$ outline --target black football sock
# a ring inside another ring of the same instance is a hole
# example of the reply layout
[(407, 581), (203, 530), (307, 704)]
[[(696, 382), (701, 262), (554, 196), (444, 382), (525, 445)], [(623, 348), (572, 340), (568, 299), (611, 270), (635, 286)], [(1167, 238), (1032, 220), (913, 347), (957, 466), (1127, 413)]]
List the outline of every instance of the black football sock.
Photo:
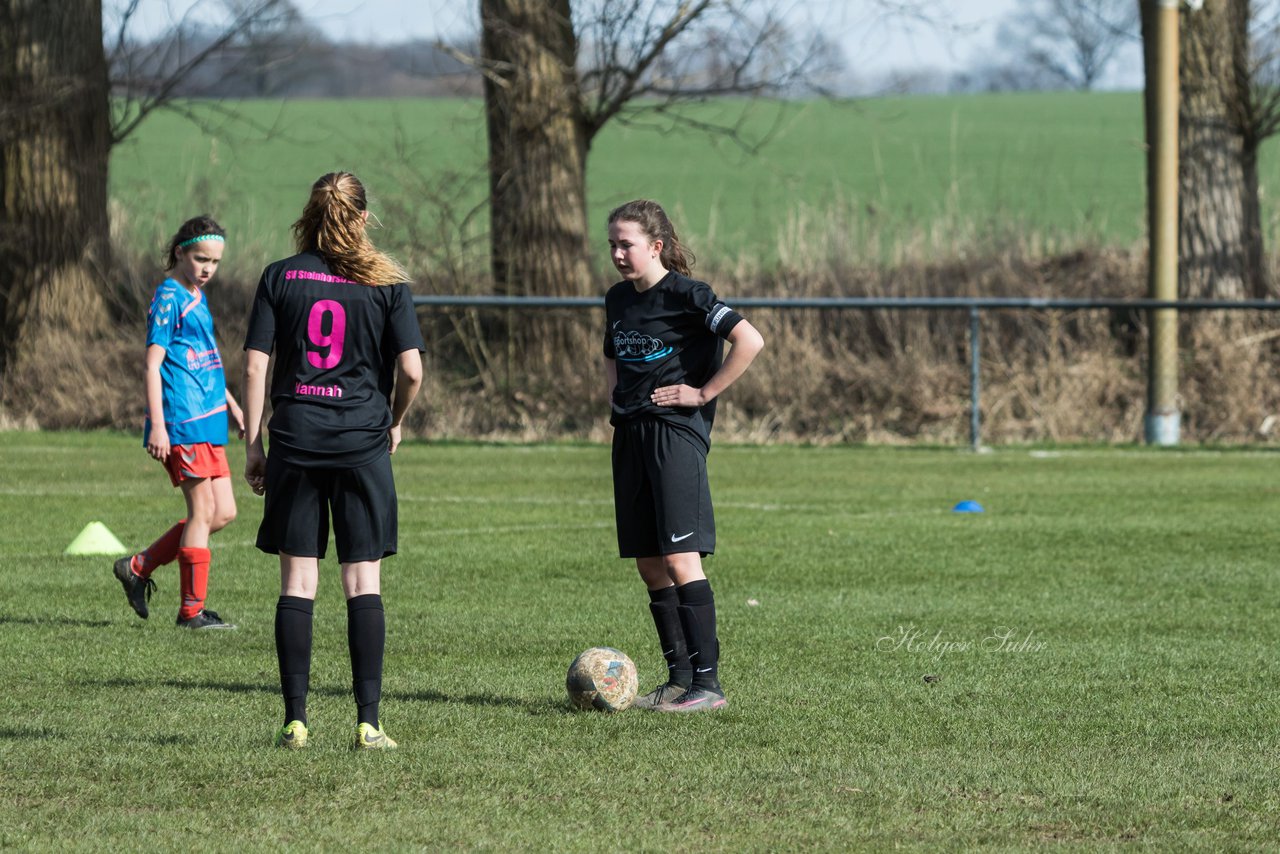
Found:
[(649, 605), (668, 670), (668, 683), (686, 688), (691, 684), (693, 669), (690, 663), (684, 630), (677, 609), (679, 598), (674, 585), (656, 590), (649, 590), (650, 601)]
[(308, 691), (312, 644), (313, 600), (290, 596), (281, 596), (278, 601), (275, 617), (275, 637), (282, 691), (285, 707), (285, 723), (296, 720), (306, 723), (306, 703)]
[(348, 637), (352, 669), (353, 690), (358, 709), (358, 722), (379, 727), (379, 707), (385, 644), (385, 616), (380, 595), (368, 594), (347, 599), (348, 615)]
[(691, 688), (721, 691), (718, 679), (718, 666), (719, 648), (716, 630), (716, 616), (713, 593), (708, 580), (702, 579), (676, 587), (679, 599), (678, 612), (688, 646), (690, 659), (693, 669)]

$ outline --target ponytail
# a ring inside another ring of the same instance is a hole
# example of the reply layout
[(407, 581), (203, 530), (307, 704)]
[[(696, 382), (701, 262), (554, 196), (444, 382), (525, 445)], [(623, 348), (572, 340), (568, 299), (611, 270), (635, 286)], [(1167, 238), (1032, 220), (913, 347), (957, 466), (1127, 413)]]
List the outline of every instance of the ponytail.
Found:
[(332, 172), (321, 177), (313, 184), (310, 196), (299, 219), (292, 226), (297, 252), (313, 251), (321, 255), (334, 273), (349, 280), (368, 285), (384, 285), (405, 282), (409, 277), (401, 265), (384, 253), (375, 248), (366, 233), (367, 198), (364, 186), (353, 174), (346, 172)]

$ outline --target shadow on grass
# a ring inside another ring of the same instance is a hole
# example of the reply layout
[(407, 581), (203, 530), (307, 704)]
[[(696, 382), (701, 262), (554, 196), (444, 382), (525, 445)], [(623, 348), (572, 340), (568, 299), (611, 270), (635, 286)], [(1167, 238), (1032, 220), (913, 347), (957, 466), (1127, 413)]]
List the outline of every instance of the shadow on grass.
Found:
[(69, 617), (23, 617), (0, 614), (0, 624), (67, 626), (99, 628), (112, 625), (111, 621), (105, 620), (92, 620)]
[[(461, 704), (478, 707), (490, 707), (520, 709), (531, 715), (568, 714), (572, 711), (565, 702), (550, 698), (530, 699), (479, 694), (451, 695), (429, 690), (406, 692), (396, 691), (384, 692), (383, 700), (426, 703)], [(273, 683), (258, 683), (199, 681), (164, 679), (160, 680), (117, 678), (104, 680), (91, 680), (84, 683), (95, 687), (141, 689), (161, 687), (183, 690), (203, 690), (222, 691), (241, 694), (261, 693), (275, 695), (279, 693), (279, 687)], [(352, 697), (351, 691), (332, 687), (313, 687), (309, 693), (329, 697)]]
[(461, 704), (478, 707), (496, 707), (520, 709), (531, 715), (568, 714), (571, 710), (566, 702), (549, 698), (530, 699), (479, 694), (451, 695), (429, 690), (412, 692), (389, 692), (385, 698), (412, 702)]
[[(94, 737), (107, 741), (151, 745), (193, 745), (196, 741), (189, 736), (160, 734), (150, 731), (137, 733), (120, 731), (117, 732), (100, 733)], [(5, 740), (23, 742), (57, 740), (62, 741), (67, 739), (67, 735), (52, 728), (40, 726), (41, 727), (19, 728), (6, 727), (0, 728), (0, 741)]]
[(27, 741), (51, 740), (61, 738), (61, 734), (54, 729), (43, 727), (16, 728), (6, 727), (0, 728), (0, 740)]
[(103, 736), (104, 740), (112, 742), (138, 744), (148, 746), (168, 745), (193, 746), (197, 743), (194, 737), (182, 735), (162, 734), (151, 731), (143, 731), (138, 733), (126, 732), (116, 732)]
[[(189, 736), (181, 735), (160, 734), (153, 731), (138, 732), (128, 731), (96, 733), (95, 738), (111, 742), (134, 743), (146, 745), (178, 745), (189, 746), (195, 744), (195, 739)], [(25, 742), (57, 740), (64, 741), (68, 738), (67, 734), (48, 727), (41, 726), (24, 729), (7, 727), (0, 728), (0, 741), (5, 740)]]

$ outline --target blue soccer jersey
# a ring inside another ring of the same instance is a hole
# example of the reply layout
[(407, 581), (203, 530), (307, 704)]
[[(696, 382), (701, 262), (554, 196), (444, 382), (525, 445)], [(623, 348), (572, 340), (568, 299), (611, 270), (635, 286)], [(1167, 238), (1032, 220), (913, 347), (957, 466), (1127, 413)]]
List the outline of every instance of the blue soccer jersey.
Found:
[[(173, 279), (166, 279), (157, 289), (148, 312), (147, 346), (158, 345), (166, 350), (161, 368), (163, 411), (170, 443), (174, 445), (207, 442), (214, 445), (227, 445), (228, 430), (225, 377), (216, 341), (213, 319), (203, 292), (198, 289), (194, 295)], [(144, 429), (144, 446), (149, 438), (151, 426), (149, 414)]]

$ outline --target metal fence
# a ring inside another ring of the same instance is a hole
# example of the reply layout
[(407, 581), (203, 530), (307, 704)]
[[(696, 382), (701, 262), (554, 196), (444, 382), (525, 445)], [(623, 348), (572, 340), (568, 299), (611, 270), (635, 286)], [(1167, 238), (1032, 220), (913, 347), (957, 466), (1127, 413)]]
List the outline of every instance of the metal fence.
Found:
[[(898, 298), (864, 297), (778, 298), (744, 297), (731, 300), (734, 307), (794, 310), (895, 310), (966, 311), (969, 319), (968, 336), (970, 387), (970, 447), (976, 451), (981, 445), (981, 418), (980, 331), (981, 313), (985, 311), (1030, 310), (1066, 311), (1087, 310), (1120, 310), (1153, 312), (1159, 310), (1192, 311), (1280, 311), (1280, 300), (1193, 300), (1040, 298), (1022, 297), (902, 297)], [(425, 295), (413, 297), (415, 305), (429, 307), (587, 309), (604, 309), (604, 297), (552, 297)]]

